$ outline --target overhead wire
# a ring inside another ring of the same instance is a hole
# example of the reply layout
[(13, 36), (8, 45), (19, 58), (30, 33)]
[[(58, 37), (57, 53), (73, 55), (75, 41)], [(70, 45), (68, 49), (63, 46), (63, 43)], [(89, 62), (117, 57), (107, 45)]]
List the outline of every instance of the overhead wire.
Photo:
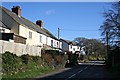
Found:
[(65, 31), (100, 31), (98, 30), (83, 30), (71, 29), (64, 29), (60, 28), (60, 30)]

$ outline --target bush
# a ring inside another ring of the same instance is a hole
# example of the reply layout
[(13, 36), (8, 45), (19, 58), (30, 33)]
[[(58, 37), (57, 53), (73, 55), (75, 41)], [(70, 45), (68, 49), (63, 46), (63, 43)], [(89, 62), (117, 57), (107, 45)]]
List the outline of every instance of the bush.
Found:
[(79, 59), (82, 60), (84, 60), (84, 55), (81, 54)]
[[(42, 54), (42, 57), (36, 56), (31, 56), (27, 54), (25, 55), (19, 56), (21, 57), (15, 56), (17, 55), (10, 52), (6, 52), (2, 54), (2, 67), (4, 76), (6, 74), (10, 75), (8, 74), (15, 74), (16, 72), (20, 72), (27, 71), (37, 69), (42, 67), (43, 68), (52, 67), (53, 65), (59, 68), (60, 68), (61, 65), (63, 68), (64, 64), (65, 66), (66, 56), (60, 53), (57, 52), (59, 51), (53, 51), (53, 54), (52, 52), (51, 50), (50, 53), (46, 53)], [(53, 59), (55, 62), (55, 64), (52, 63)], [(48, 51), (46, 51), (48, 52), (50, 51)]]
[(29, 60), (29, 55), (27, 54), (28, 55), (23, 55), (19, 58), (21, 58), (23, 63), (26, 64), (28, 64)]
[(32, 60), (37, 63), (39, 62), (40, 58), (39, 56), (32, 56)]
[(64, 66), (66, 61), (67, 61), (67, 57), (61, 52), (54, 50), (44, 50), (46, 51), (42, 51), (46, 53), (42, 53), (42, 58), (49, 66), (53, 66), (52, 61), (52, 60), (56, 60), (55, 61), (56, 68), (58, 66)]
[(6, 73), (14, 71), (17, 71), (18, 68), (20, 68), (22, 63), (21, 62), (20, 58), (14, 54), (11, 53), (7, 51), (7, 53), (6, 51), (3, 55), (2, 53), (2, 65), (3, 73), (6, 72)]
[(45, 62), (49, 65), (51, 65), (51, 62), (53, 58), (52, 57), (50, 54), (42, 54), (42, 58), (44, 61)]
[(61, 55), (57, 55), (56, 57), (55, 55), (55, 59), (57, 63), (57, 64), (61, 64), (63, 60), (62, 56)]

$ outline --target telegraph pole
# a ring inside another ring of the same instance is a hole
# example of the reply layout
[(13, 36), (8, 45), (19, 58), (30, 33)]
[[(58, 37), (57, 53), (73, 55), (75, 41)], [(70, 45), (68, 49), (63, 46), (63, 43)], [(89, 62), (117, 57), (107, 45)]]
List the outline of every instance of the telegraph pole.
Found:
[[(58, 39), (59, 41), (60, 32), (60, 28), (58, 28)], [(58, 44), (59, 47), (57, 48), (60, 48), (60, 40)]]
[(60, 32), (60, 28), (58, 28), (58, 40), (59, 38)]
[(109, 48), (108, 44), (109, 44), (108, 40), (109, 42), (108, 38), (109, 40), (108, 35), (108, 30), (106, 33), (106, 37), (107, 49), (107, 55), (106, 56), (108, 60)]

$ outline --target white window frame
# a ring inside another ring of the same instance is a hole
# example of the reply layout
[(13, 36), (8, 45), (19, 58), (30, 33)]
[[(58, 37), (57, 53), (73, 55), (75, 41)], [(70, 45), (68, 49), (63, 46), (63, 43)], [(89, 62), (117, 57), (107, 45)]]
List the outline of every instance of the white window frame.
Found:
[(29, 31), (29, 39), (32, 39), (32, 33), (33, 32)]
[(40, 34), (40, 41), (42, 44), (42, 36)]

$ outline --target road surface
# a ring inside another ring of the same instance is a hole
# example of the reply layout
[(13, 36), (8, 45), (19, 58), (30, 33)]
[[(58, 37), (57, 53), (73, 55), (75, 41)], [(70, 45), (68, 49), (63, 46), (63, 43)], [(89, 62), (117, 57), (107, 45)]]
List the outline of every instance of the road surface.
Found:
[(52, 73), (42, 76), (39, 77), (35, 80), (120, 80), (119, 77), (115, 76), (114, 76), (109, 72), (107, 70), (104, 64), (104, 61), (88, 61), (90, 62), (83, 63), (79, 63), (79, 65), (69, 68), (64, 68), (66, 69), (56, 72)]

